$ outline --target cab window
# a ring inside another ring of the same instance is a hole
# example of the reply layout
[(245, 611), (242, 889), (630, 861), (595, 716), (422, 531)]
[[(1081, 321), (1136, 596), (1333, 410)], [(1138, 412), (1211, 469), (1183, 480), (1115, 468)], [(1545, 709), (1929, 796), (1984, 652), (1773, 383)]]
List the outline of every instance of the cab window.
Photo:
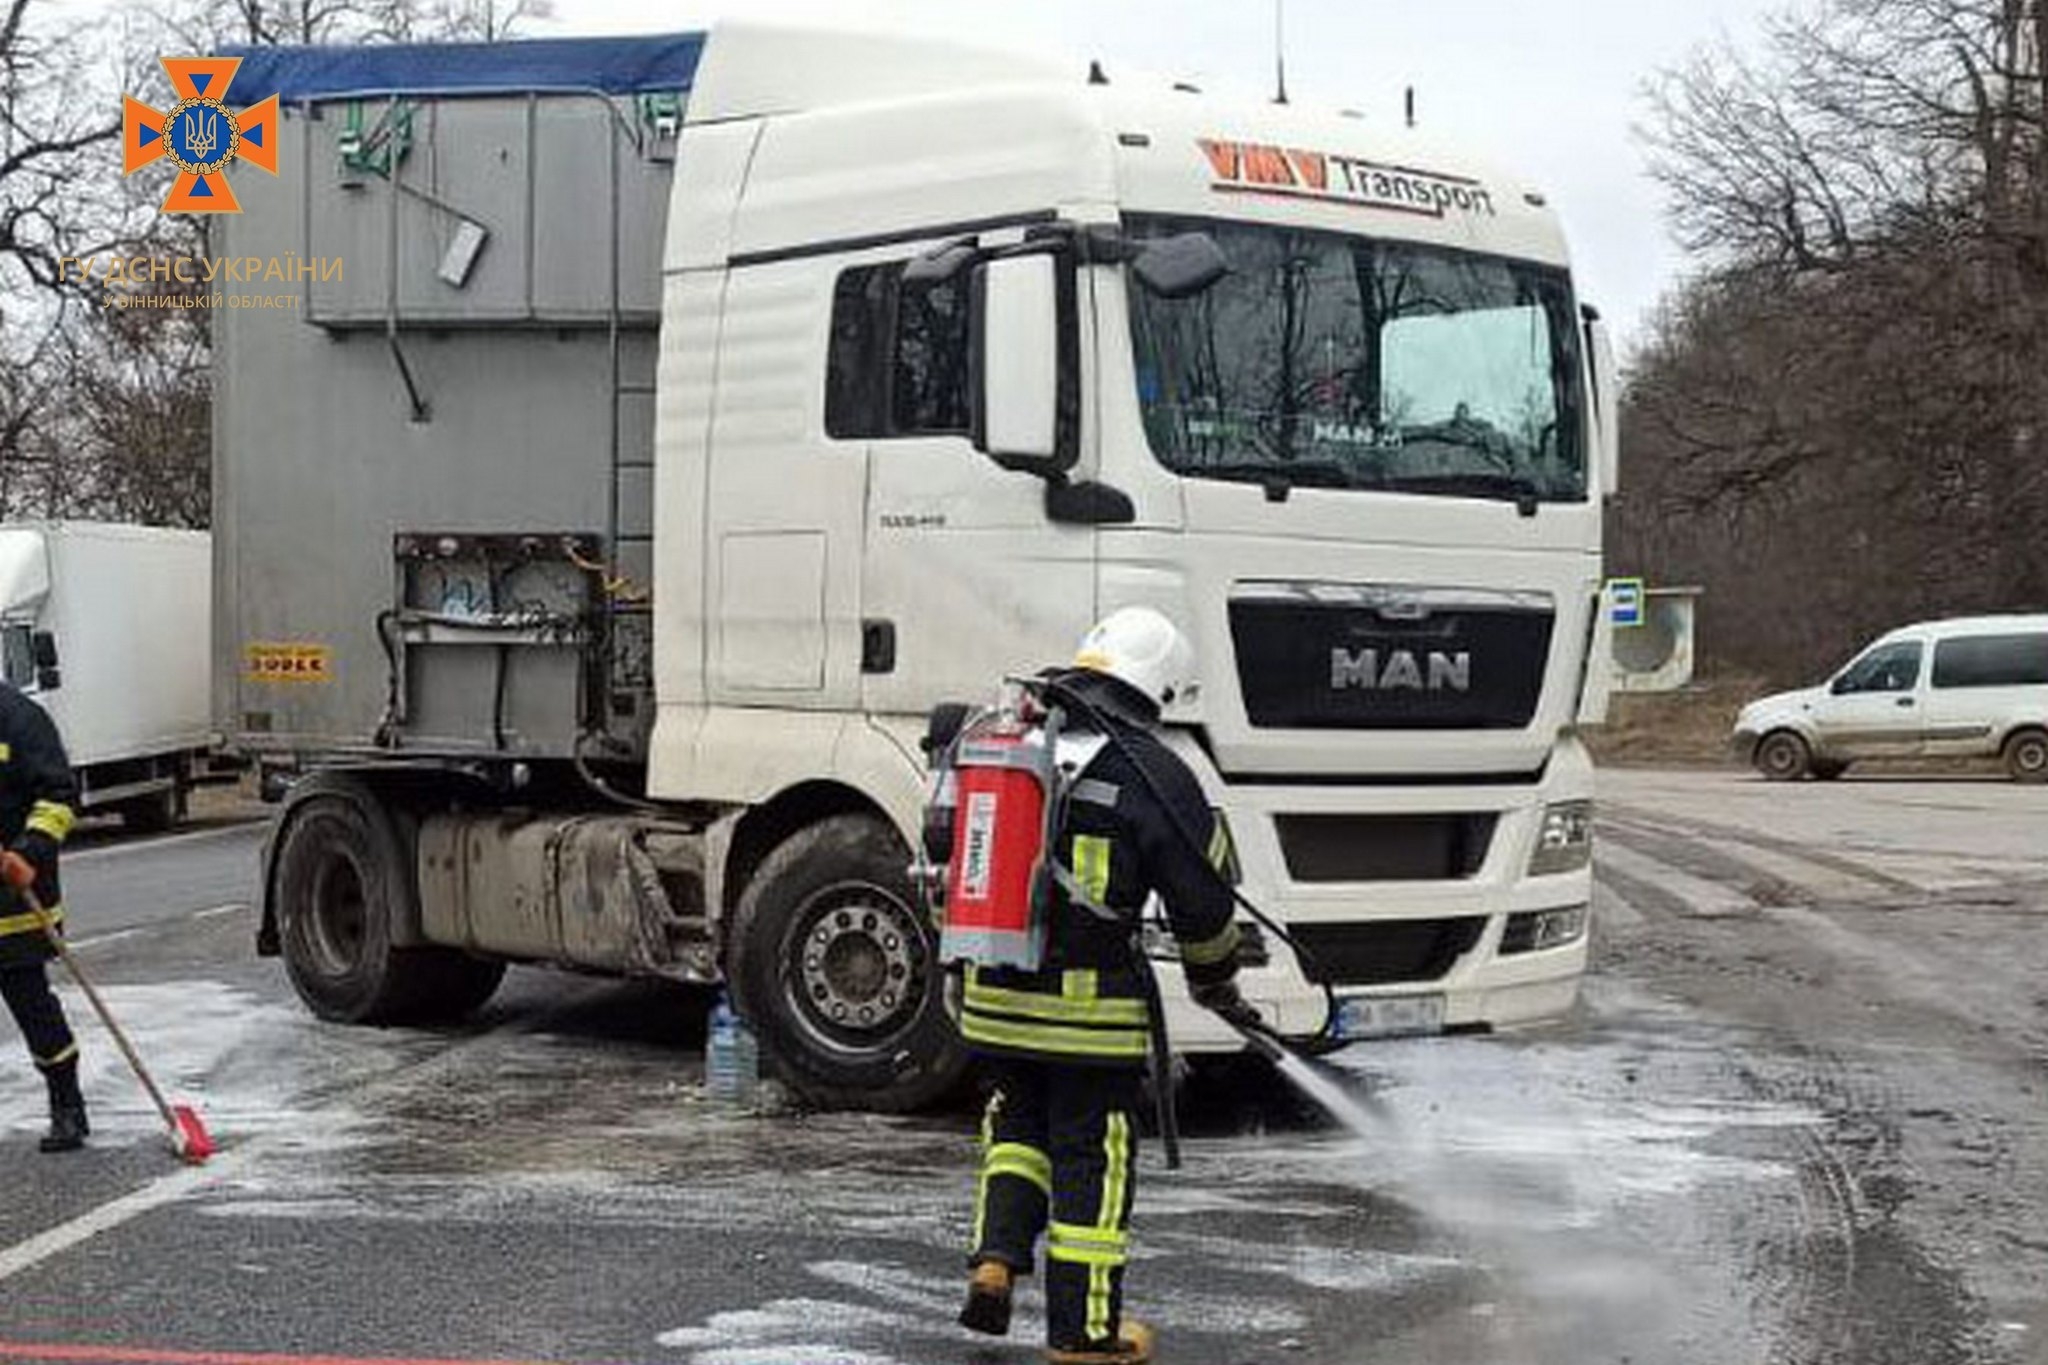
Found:
[(1917, 641), (1903, 641), (1877, 647), (1856, 660), (1835, 679), (1830, 690), (1837, 695), (1860, 693), (1887, 693), (1911, 691), (1918, 683), (1923, 645)]
[(32, 686), (35, 675), (30, 624), (20, 623), (0, 626), (0, 671), (4, 671), (5, 680), (19, 689)]
[(839, 439), (876, 439), (967, 434), (970, 417), (970, 372), (966, 276), (923, 282), (902, 280), (905, 261), (846, 270), (836, 282), (827, 369), (825, 426), (829, 436)]

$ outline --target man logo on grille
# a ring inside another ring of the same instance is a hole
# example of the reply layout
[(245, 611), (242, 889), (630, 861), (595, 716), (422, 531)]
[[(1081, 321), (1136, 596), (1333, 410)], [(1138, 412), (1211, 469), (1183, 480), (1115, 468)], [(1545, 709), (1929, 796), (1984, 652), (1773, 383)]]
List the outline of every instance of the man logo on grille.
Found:
[(274, 175), (278, 172), (279, 98), (276, 94), (237, 112), (224, 102), (242, 58), (161, 58), (178, 101), (167, 114), (131, 96), (124, 96), (124, 175), (129, 175), (161, 159), (168, 159), (178, 170), (162, 206), (166, 212), (229, 213), (242, 211), (224, 172), (239, 160)]
[(1330, 685), (1332, 690), (1470, 692), (1471, 664), (1469, 651), (1450, 653), (1431, 650), (1423, 660), (1409, 650), (1392, 650), (1383, 659), (1377, 647), (1353, 651), (1340, 647), (1332, 647)]

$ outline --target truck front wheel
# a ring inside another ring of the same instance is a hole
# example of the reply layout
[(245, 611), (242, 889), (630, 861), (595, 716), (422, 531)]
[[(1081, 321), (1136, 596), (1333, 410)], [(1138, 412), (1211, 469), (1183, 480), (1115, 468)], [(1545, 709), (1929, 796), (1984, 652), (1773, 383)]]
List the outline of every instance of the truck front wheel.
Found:
[(273, 882), (282, 953), (294, 989), (317, 1017), (336, 1022), (376, 1024), (458, 1018), (473, 1012), (497, 989), (504, 965), (444, 948), (394, 946), (392, 930), (413, 893), (404, 850), (388, 822), (353, 796), (325, 794), (311, 797), (290, 810), (276, 854)]
[(891, 826), (873, 815), (842, 815), (825, 819), (790, 836), (767, 856), (748, 883), (735, 910), (728, 938), (728, 974), (740, 1012), (753, 1024), (792, 1089), (809, 1102), (828, 1107), (905, 1112), (929, 1106), (956, 1089), (967, 1060), (945, 1000), (946, 977), (937, 960), (937, 933), (919, 906), (908, 878), (909, 853)]

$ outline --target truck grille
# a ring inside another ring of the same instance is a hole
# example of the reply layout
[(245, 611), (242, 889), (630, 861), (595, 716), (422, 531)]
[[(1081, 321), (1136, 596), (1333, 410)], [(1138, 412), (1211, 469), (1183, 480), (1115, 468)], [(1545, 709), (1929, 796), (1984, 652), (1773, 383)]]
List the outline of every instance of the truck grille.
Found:
[(1336, 924), (1297, 924), (1289, 930), (1304, 952), (1303, 969), (1313, 983), (1337, 986), (1369, 986), (1434, 982), (1443, 977), (1460, 957), (1477, 943), (1487, 923), (1485, 916)]
[(1536, 713), (1556, 614), (1549, 594), (1312, 583), (1245, 584), (1232, 593), (1228, 617), (1249, 723), (1258, 728), (1446, 729), (1523, 728)]
[(1485, 860), (1498, 817), (1492, 812), (1411, 815), (1284, 814), (1273, 817), (1288, 875), (1297, 882), (1420, 881), (1467, 879), (1475, 875)]

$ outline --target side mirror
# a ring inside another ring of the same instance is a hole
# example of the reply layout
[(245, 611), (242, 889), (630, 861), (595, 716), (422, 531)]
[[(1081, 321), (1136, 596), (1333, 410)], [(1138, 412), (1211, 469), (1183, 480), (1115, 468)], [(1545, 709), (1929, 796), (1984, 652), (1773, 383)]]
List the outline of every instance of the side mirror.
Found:
[(1846, 673), (1832, 680), (1828, 689), (1831, 695), (1839, 696), (1849, 694), (1852, 690), (1852, 680)]
[(59, 666), (59, 660), (56, 641), (53, 633), (46, 630), (32, 632), (30, 642), (32, 662), (37, 669), (53, 669)]
[(1003, 467), (1053, 478), (1071, 468), (1078, 458), (1078, 378), (1075, 286), (1072, 264), (1065, 255), (1047, 251), (1032, 251), (985, 261), (974, 275), (973, 382), (975, 397), (972, 443)]
[(1585, 326), (1593, 402), (1593, 434), (1599, 490), (1603, 497), (1612, 497), (1619, 488), (1619, 428), (1620, 378), (1617, 370), (1610, 333), (1606, 323), (1588, 308)]
[(1185, 299), (1204, 292), (1231, 272), (1231, 266), (1223, 251), (1207, 233), (1196, 232), (1148, 241), (1131, 262), (1131, 271), (1143, 287), (1153, 294), (1169, 300)]

